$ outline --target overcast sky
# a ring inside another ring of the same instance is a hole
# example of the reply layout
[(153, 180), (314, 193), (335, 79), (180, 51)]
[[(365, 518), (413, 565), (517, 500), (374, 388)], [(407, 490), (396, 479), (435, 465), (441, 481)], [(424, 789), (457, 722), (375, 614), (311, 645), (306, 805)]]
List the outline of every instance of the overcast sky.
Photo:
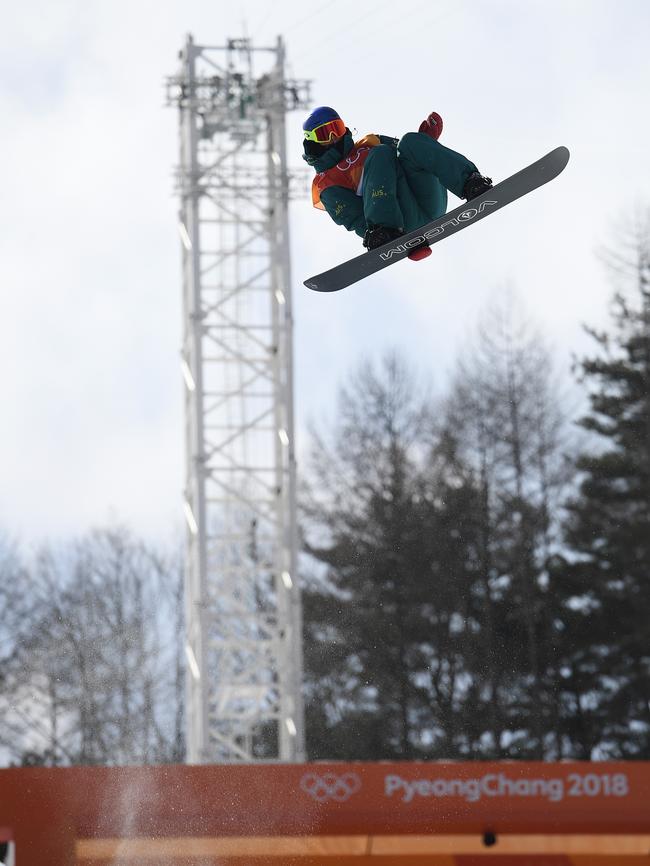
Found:
[[(464, 153), (497, 182), (561, 143), (573, 154), (564, 174), (541, 190), (442, 244), (422, 263), (403, 262), (334, 296), (318, 295), (302, 287), (302, 279), (361, 251), (360, 239), (335, 226), (304, 199), (291, 205), (295, 313), (296, 411), (302, 445), (306, 420), (332, 413), (337, 386), (359, 358), (397, 347), (441, 389), (477, 318), (501, 285), (513, 284), (565, 366), (572, 351), (587, 348), (580, 324), (605, 324), (611, 287), (594, 253), (628, 211), (650, 203), (650, 173), (648, 169), (650, 4), (645, 0), (427, 0), (292, 3), (260, 0), (226, 4), (212, 0), (24, 0), (4, 7), (0, 35), (0, 187), (2, 207), (0, 254), (2, 392), (0, 432), (0, 527), (24, 543), (75, 533), (116, 518), (157, 539), (180, 529), (183, 443), (179, 349), (181, 328), (179, 247), (172, 173), (177, 157), (176, 111), (164, 107), (164, 77), (177, 71), (177, 54), (190, 31), (198, 44), (221, 44), (229, 37), (251, 36), (255, 45), (271, 45), (279, 34), (286, 39), (291, 76), (313, 79), (313, 103), (334, 105), (351, 128), (400, 136), (435, 108), (444, 118), (443, 143)], [(291, 162), (300, 168), (302, 114), (289, 118)]]

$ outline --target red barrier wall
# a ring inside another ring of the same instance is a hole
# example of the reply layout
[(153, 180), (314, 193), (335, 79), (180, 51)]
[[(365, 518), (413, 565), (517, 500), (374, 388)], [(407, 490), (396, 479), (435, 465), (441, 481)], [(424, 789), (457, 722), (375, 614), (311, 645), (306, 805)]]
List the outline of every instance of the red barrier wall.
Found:
[[(640, 853), (641, 838), (646, 833), (650, 852), (650, 763), (377, 763), (229, 766), (174, 766), (111, 768), (13, 768), (0, 771), (0, 825), (9, 829), (16, 843), (17, 866), (71, 866), (79, 861), (75, 852), (81, 850), (95, 863), (116, 862), (114, 853), (102, 860), (102, 845), (117, 851), (115, 840), (168, 840), (166, 848), (129, 848), (129, 863), (155, 863), (153, 850), (172, 852), (172, 839), (203, 839), (192, 862), (222, 863), (225, 855), (245, 866), (272, 852), (258, 850), (263, 839), (278, 838), (278, 851), (294, 851), (268, 863), (322, 863), (307, 858), (304, 838), (357, 839), (364, 850), (340, 844), (340, 856), (355, 863), (368, 854), (368, 863), (405, 863), (438, 849), (441, 863), (474, 863), (474, 858), (454, 857), (455, 835), (481, 847), (486, 830), (501, 838), (543, 835), (564, 836), (592, 834), (619, 838), (622, 854), (626, 835), (638, 837), (628, 853)], [(583, 862), (560, 851), (540, 862), (554, 864)], [(246, 838), (258, 841), (258, 847), (236, 848)], [(402, 856), (395, 860), (392, 852), (399, 854), (399, 837), (404, 837)], [(332, 852), (326, 862), (345, 862)], [(304, 844), (291, 846), (291, 839), (302, 839)], [(314, 857), (322, 850), (314, 843)]]

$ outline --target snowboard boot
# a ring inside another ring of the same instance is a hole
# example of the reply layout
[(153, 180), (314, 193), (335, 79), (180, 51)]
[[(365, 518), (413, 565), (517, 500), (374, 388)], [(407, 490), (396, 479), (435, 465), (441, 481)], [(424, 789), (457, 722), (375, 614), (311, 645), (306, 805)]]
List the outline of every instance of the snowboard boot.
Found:
[(379, 225), (369, 227), (365, 234), (362, 245), (370, 251), (399, 237), (404, 233), (402, 228), (397, 228)]
[(478, 172), (473, 172), (468, 177), (463, 188), (462, 198), (469, 200), (478, 196), (492, 188), (492, 180), (482, 175)]
[(443, 127), (443, 122), (441, 117), (437, 112), (433, 111), (428, 116), (420, 125), (417, 132), (424, 133), (436, 141), (440, 137)]

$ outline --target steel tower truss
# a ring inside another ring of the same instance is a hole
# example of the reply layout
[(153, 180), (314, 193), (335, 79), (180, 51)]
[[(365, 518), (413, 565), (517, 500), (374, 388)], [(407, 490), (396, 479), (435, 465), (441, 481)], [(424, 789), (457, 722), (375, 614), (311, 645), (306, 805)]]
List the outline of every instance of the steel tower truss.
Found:
[[(186, 605), (188, 680), (188, 761), (197, 762), (304, 761), (304, 731), (301, 692), (301, 604), (296, 572), (296, 508), (293, 400), (291, 283), (288, 220), (290, 176), (287, 170), (285, 112), (308, 105), (308, 83), (285, 80), (283, 40), (274, 47), (254, 49), (248, 40), (229, 40), (224, 47), (200, 47), (189, 36), (181, 54), (181, 72), (167, 81), (168, 103), (180, 107), (179, 228), (182, 240), (184, 324), (181, 361), (185, 385), (186, 453), (185, 512), (188, 526), (186, 556)], [(261, 75), (253, 67), (261, 62), (269, 64)]]

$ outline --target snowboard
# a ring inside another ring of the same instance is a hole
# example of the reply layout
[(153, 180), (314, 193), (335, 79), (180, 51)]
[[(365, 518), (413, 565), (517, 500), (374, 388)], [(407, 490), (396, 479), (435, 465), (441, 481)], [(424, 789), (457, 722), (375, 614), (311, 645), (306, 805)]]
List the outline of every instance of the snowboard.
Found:
[(390, 242), (340, 264), (329, 270), (305, 280), (303, 284), (314, 291), (325, 292), (338, 291), (407, 257), (416, 250), (422, 250), (482, 219), (555, 178), (562, 172), (569, 160), (569, 152), (566, 147), (560, 146), (525, 168), (497, 184), (493, 188), (433, 221)]

